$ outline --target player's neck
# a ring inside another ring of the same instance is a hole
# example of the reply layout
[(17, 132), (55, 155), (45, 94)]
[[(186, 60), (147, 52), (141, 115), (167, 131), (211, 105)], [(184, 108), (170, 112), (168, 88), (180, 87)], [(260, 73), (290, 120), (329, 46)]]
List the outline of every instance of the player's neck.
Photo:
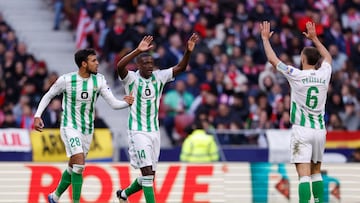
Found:
[(304, 64), (303, 66), (303, 70), (315, 70), (315, 66), (313, 65)]
[(79, 75), (83, 78), (89, 78), (90, 77), (90, 73), (87, 71), (81, 68), (80, 68), (78, 72)]

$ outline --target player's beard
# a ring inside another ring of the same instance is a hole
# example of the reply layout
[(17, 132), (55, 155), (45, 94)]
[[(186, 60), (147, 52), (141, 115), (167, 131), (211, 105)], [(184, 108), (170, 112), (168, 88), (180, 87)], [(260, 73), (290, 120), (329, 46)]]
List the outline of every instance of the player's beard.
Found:
[(89, 71), (91, 75), (92, 74), (97, 75), (97, 72), (91, 71)]
[(97, 73), (97, 68), (96, 66), (95, 71), (91, 70), (88, 66), (88, 71), (91, 75), (92, 74), (96, 75)]
[(303, 65), (301, 61), (300, 64), (299, 69), (302, 70), (303, 70)]

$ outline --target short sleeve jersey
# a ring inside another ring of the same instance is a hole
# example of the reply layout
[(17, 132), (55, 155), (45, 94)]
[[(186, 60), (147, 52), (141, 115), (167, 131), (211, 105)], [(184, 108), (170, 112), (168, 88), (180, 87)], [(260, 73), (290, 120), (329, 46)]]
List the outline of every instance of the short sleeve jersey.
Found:
[(84, 134), (92, 134), (94, 130), (93, 122), (94, 118), (95, 103), (99, 95), (104, 93), (104, 91), (110, 91), (110, 90), (103, 75), (101, 74), (92, 75), (88, 78), (83, 78), (76, 72), (70, 72), (72, 73), (65, 74), (59, 77), (52, 87), (51, 91), (55, 94), (59, 94), (63, 93), (63, 99), (62, 104), (63, 112), (61, 120), (61, 127), (71, 127), (78, 130)]
[(291, 123), (305, 127), (316, 129), (325, 129), (324, 115), (325, 111), (325, 106), (327, 97), (327, 93), (331, 76), (332, 69), (330, 64), (324, 61), (321, 65), (319, 69), (315, 70), (300, 70), (291, 66), (288, 66), (281, 62), (277, 65), (277, 69), (286, 77), (290, 85), (291, 89), (291, 100), (290, 119)]
[(133, 93), (134, 98), (134, 102), (130, 108), (130, 113), (128, 123), (129, 130), (151, 132), (159, 130), (158, 115), (158, 111), (160, 103), (160, 99), (163, 90), (166, 83), (172, 80), (173, 76), (173, 71), (172, 67), (167, 69), (154, 71), (151, 77), (147, 79), (143, 78), (138, 71), (129, 71), (127, 75), (123, 80), (125, 86), (125, 90), (126, 94)]

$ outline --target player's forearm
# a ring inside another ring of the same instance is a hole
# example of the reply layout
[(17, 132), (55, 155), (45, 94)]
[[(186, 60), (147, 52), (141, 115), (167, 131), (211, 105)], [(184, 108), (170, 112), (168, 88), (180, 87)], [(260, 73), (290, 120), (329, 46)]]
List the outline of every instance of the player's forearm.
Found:
[(129, 104), (127, 102), (119, 100), (115, 100), (117, 101), (112, 101), (108, 104), (114, 109), (121, 109), (129, 107)]
[(185, 71), (190, 59), (191, 53), (191, 51), (187, 50), (186, 50), (183, 57), (179, 63), (174, 67), (174, 76), (175, 76), (180, 73)]
[(268, 60), (273, 66), (273, 67), (277, 67), (276, 66), (280, 61), (276, 55), (274, 51), (271, 46), (269, 39), (263, 39), (263, 44), (266, 56)]
[(123, 72), (124, 69), (125, 71), (127, 64), (128, 64), (137, 56), (141, 53), (141, 51), (137, 49), (134, 50), (122, 58), (117, 64), (117, 68), (119, 75)]
[(40, 118), (43, 112), (46, 108), (52, 99), (53, 97), (54, 96), (50, 93), (52, 92), (47, 92), (43, 97), (40, 102), (38, 106), (37, 110), (34, 116), (35, 117), (36, 117)]
[(315, 46), (318, 50), (320, 54), (324, 59), (326, 61), (331, 64), (332, 58), (330, 54), (323, 44), (320, 41), (316, 36), (313, 40), (312, 38), (312, 40)]
[(122, 109), (127, 107), (130, 105), (126, 102), (121, 100), (116, 99), (115, 97), (110, 90), (106, 90), (101, 93), (101, 94), (106, 102), (110, 105), (111, 108), (116, 109)]

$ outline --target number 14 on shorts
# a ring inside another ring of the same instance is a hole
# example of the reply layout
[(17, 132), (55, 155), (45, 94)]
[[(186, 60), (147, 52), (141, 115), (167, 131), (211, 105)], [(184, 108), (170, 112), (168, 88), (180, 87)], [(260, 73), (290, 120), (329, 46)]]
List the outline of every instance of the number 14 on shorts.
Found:
[(146, 158), (145, 151), (143, 150), (138, 150), (137, 153), (138, 158), (141, 159), (145, 159)]

